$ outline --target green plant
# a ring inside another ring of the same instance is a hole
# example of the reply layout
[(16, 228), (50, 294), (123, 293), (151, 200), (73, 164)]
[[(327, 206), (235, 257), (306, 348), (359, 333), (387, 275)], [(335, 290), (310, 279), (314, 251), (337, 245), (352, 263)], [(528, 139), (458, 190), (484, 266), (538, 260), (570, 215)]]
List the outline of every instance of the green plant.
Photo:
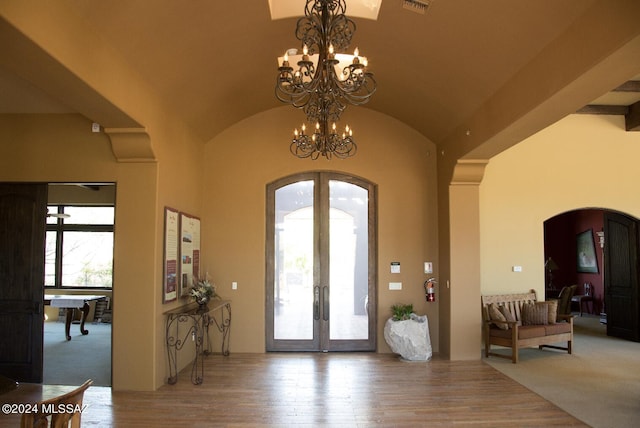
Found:
[(211, 299), (217, 297), (216, 286), (207, 279), (196, 281), (193, 287), (189, 290), (189, 294), (194, 300), (200, 304), (203, 303), (207, 303)]
[(413, 304), (396, 304), (391, 307), (392, 313), (392, 319), (395, 321), (408, 320), (413, 312)]

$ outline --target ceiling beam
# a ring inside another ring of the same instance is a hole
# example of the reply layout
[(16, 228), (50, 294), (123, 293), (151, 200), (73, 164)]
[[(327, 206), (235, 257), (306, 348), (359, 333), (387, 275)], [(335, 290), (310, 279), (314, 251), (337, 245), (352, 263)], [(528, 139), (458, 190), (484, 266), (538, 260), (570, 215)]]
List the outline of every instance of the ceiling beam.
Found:
[(626, 116), (630, 108), (626, 106), (616, 105), (587, 105), (576, 111), (577, 114), (607, 115), (624, 115)]
[(613, 92), (640, 92), (640, 81), (635, 81), (631, 80), (633, 81), (628, 81), (616, 88), (611, 91)]
[[(587, 105), (575, 112), (578, 114), (607, 115), (625, 115), (625, 127), (626, 131), (640, 131), (640, 101), (639, 101), (629, 106), (609, 105)], [(640, 81), (628, 81), (611, 91), (613, 92), (640, 92)]]
[(629, 106), (629, 110), (625, 117), (625, 125), (627, 131), (640, 131), (640, 101)]

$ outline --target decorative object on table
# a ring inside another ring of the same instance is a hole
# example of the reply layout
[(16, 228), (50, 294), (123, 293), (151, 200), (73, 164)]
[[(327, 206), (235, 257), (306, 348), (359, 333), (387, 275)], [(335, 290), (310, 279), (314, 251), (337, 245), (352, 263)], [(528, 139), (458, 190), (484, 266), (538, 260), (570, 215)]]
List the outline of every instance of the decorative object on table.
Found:
[(384, 336), (385, 340), (393, 352), (399, 354), (403, 360), (414, 361), (427, 361), (431, 359), (432, 354), (432, 350), (429, 333), (427, 315), (419, 316), (413, 313), (413, 305), (398, 304), (392, 306), (392, 317), (387, 320), (384, 329)]
[(399, 321), (406, 320), (410, 319), (410, 316), (413, 312), (413, 304), (396, 304), (391, 307), (392, 311), (392, 319), (395, 321)]
[(314, 160), (321, 156), (330, 159), (333, 155), (343, 159), (355, 155), (357, 148), (352, 131), (347, 124), (340, 136), (335, 126), (348, 104), (357, 105), (365, 104), (376, 90), (377, 85), (372, 73), (367, 70), (367, 58), (360, 55), (357, 47), (352, 55), (340, 53), (348, 48), (356, 28), (354, 21), (345, 16), (346, 6), (345, 0), (306, 0), (305, 15), (297, 21), (296, 36), (302, 43), (302, 56), (296, 48), (287, 50), (283, 57), (278, 58), (279, 66), (276, 87), (276, 97), (280, 100), (304, 111), (308, 121), (315, 125), (306, 132), (306, 124), (294, 131), (294, 136), (290, 145), (290, 152), (300, 158), (310, 158)]
[(435, 284), (437, 283), (436, 279), (432, 277), (432, 278), (427, 279), (423, 285), (423, 286), (425, 290), (425, 298), (427, 302), (435, 302)]
[(215, 284), (212, 284), (207, 278), (197, 281), (193, 287), (189, 290), (189, 294), (194, 300), (198, 305), (203, 306), (207, 304), (210, 300), (218, 297)]

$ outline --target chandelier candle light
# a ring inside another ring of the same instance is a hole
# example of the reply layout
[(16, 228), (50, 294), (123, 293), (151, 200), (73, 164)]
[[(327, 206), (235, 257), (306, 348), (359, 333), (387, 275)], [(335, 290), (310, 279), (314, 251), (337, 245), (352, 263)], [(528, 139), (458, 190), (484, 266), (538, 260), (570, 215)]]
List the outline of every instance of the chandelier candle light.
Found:
[[(316, 159), (321, 155), (328, 159), (334, 155), (340, 158), (347, 158), (354, 155), (357, 149), (352, 130), (347, 124), (340, 135), (336, 125), (347, 104), (358, 105), (365, 104), (376, 90), (376, 82), (372, 74), (367, 69), (367, 58), (360, 56), (357, 47), (352, 55), (336, 53), (347, 49), (355, 30), (355, 23), (345, 16), (346, 6), (345, 0), (306, 0), (305, 15), (297, 21), (296, 38), (302, 42), (302, 55), (299, 55), (297, 49), (291, 49), (278, 59), (279, 68), (275, 92), (278, 100), (304, 110), (308, 121), (316, 125), (309, 134), (304, 123), (299, 130), (295, 128), (290, 150), (296, 157)], [(292, 67), (291, 63), (296, 64), (297, 68)]]

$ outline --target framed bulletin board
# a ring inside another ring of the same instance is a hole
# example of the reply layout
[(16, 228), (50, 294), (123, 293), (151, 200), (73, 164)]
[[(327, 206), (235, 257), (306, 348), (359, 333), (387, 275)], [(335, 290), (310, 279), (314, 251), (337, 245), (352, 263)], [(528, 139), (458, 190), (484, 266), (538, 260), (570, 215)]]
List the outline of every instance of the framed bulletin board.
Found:
[(180, 229), (179, 225), (180, 220), (178, 211), (165, 206), (164, 225), (164, 239), (163, 290), (163, 302), (165, 303), (173, 301), (177, 299), (178, 289), (179, 261), (179, 237)]
[(200, 267), (200, 219), (184, 213), (180, 213), (180, 296), (186, 296), (193, 284), (194, 280), (198, 280)]

